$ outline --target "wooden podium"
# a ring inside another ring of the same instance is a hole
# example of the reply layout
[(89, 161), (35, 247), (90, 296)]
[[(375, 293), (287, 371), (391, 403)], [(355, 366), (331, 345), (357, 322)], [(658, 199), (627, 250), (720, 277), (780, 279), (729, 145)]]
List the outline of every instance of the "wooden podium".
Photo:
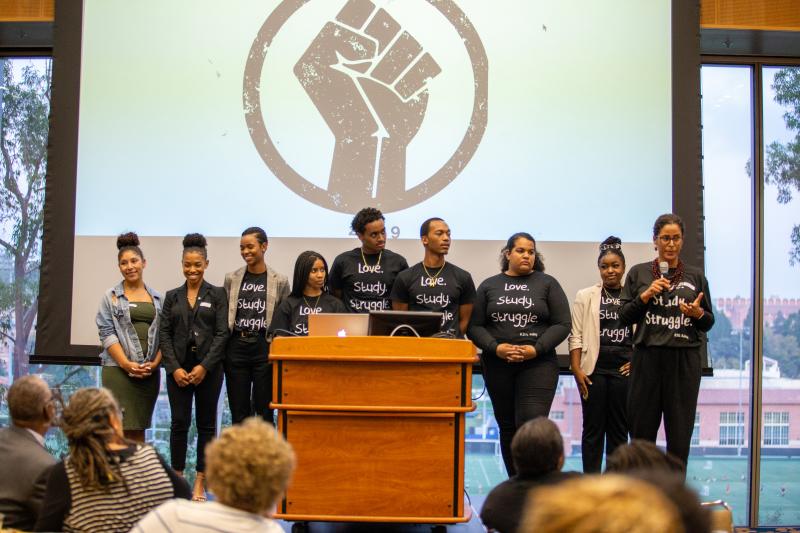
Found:
[(278, 410), (278, 428), (292, 445), (297, 457), (297, 468), (276, 518), (292, 521), (391, 522), (444, 524), (468, 521), (470, 517), (463, 506), (465, 413), (475, 410), (471, 400), (472, 364), (478, 360), (473, 344), (466, 340), (396, 337), (280, 337), (272, 341), (270, 359), (275, 364), (271, 407)]

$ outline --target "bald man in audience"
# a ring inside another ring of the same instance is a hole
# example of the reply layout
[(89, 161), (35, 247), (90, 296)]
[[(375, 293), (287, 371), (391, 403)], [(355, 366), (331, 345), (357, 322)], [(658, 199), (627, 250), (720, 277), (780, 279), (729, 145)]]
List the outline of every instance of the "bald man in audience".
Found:
[(55, 416), (55, 407), (52, 394), (45, 381), (38, 376), (30, 375), (17, 379), (8, 390), (7, 398), (11, 422), (10, 427), (0, 429), (0, 512), (3, 516), (3, 527), (32, 531), (41, 506), (46, 480), (46, 472), (56, 461), (44, 447), (44, 437)]

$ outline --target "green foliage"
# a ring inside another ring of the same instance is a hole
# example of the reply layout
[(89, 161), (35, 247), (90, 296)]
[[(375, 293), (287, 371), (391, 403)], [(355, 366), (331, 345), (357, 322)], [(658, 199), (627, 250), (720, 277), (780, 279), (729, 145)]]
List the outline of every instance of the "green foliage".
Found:
[[(712, 367), (718, 369), (733, 368), (738, 369), (740, 357), (740, 333), (733, 330), (730, 320), (723, 313), (712, 305), (712, 309), (715, 319), (715, 323), (708, 335), (708, 349)], [(741, 342), (741, 355), (742, 361), (747, 361), (750, 357), (751, 350), (748, 336), (742, 335)]]
[[(765, 179), (767, 183), (775, 185), (777, 189), (777, 202), (785, 204), (793, 199), (793, 191), (800, 191), (800, 68), (794, 67), (788, 67), (780, 70), (775, 76), (772, 87), (775, 92), (775, 101), (788, 109), (783, 116), (787, 130), (797, 132), (794, 139), (784, 144), (776, 141), (769, 144), (766, 148)], [(795, 225), (790, 236), (792, 247), (789, 253), (790, 264), (794, 265), (800, 263), (800, 225)]]
[(47, 158), (47, 142), (49, 127), (51, 60), (22, 60), (0, 59), (0, 182), (0, 250), (9, 258), (12, 265), (10, 280), (0, 285), (0, 335), (13, 345), (12, 374), (17, 377), (28, 373), (26, 356), (30, 346), (30, 334), (35, 320), (38, 295), (38, 278)]
[(779, 363), (782, 377), (800, 378), (800, 312), (795, 312), (786, 317), (778, 313), (772, 327), (765, 329), (764, 342), (764, 355), (776, 359)]

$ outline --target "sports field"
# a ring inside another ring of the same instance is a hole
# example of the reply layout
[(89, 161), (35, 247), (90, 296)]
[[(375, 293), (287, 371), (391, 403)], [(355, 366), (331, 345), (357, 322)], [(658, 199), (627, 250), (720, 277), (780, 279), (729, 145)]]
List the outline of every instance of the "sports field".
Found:
[[(696, 489), (703, 501), (724, 500), (733, 508), (735, 524), (743, 524), (746, 518), (747, 474), (747, 458), (690, 457), (687, 479), (690, 485)], [(800, 459), (763, 458), (761, 471), (760, 522), (765, 525), (800, 525)], [(480, 509), (484, 498), (491, 488), (506, 478), (500, 457), (492, 454), (466, 454), (466, 489), (476, 508)], [(566, 460), (564, 470), (582, 471), (580, 457), (571, 457)]]

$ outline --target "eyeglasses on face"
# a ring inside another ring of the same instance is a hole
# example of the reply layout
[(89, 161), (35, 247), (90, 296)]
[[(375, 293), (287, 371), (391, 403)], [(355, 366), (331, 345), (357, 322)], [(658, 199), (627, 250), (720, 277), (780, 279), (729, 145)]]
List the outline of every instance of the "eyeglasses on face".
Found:
[(671, 236), (667, 235), (662, 235), (657, 238), (659, 239), (661, 243), (665, 244), (669, 244), (671, 242), (676, 244), (682, 241), (682, 236), (680, 235), (675, 235)]

